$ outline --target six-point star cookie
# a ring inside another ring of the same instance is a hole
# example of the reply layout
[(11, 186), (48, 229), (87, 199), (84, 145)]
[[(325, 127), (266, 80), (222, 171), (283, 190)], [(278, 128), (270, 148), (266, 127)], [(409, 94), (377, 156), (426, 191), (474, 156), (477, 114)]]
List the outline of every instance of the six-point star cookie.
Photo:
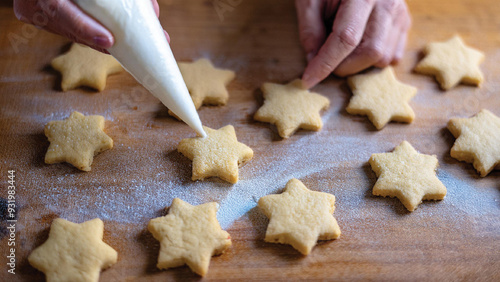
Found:
[(169, 211), (168, 215), (150, 220), (147, 228), (160, 243), (160, 249), (157, 266), (158, 268), (163, 269), (177, 267), (186, 264), (196, 273), (203, 276), (207, 273), (211, 257), (220, 254), (226, 250), (231, 244), (230, 236), (226, 231), (222, 230), (217, 220), (216, 216), (218, 204), (214, 202), (207, 203), (197, 206), (193, 206), (175, 197)]
[(475, 116), (471, 118), (453, 118), (448, 123), (448, 128), (454, 136), (456, 140), (450, 152), (452, 157), (458, 160), (473, 163), (474, 167), (480, 174), (483, 177), (490, 173), (495, 167), (500, 168), (500, 118), (489, 111), (484, 109)]
[(215, 68), (208, 59), (199, 59), (193, 63), (179, 62), (178, 65), (190, 94), (197, 110), (199, 108), (203, 105), (224, 105), (227, 103), (229, 96), (226, 86), (230, 82), (235, 78), (235, 74), (233, 71), (229, 70)]
[(367, 115), (369, 119), (379, 131), (390, 121), (406, 122), (411, 123), (414, 119), (415, 115), (408, 103), (410, 99), (416, 95), (417, 88), (399, 82), (396, 78), (392, 67), (388, 67), (380, 71), (368, 74), (357, 75), (349, 77), (347, 81), (353, 95), (346, 109), (348, 113), (352, 114)]
[(425, 56), (423, 60), (419, 62), (415, 68), (416, 72), (435, 76), (442, 89), (447, 90), (452, 88), (462, 82), (467, 84), (478, 85), (484, 80), (483, 75), (478, 65), (484, 60), (484, 54), (477, 50), (466, 46), (460, 37), (457, 35), (445, 42), (434, 42), (427, 45), (424, 50)]
[(62, 80), (61, 87), (64, 92), (81, 86), (87, 86), (100, 91), (104, 90), (106, 83), (107, 76), (122, 71), (123, 69), (117, 60), (110, 55), (105, 54), (86, 46), (74, 43), (68, 52), (53, 59), (51, 63), (52, 67), (62, 73)]
[(231, 183), (236, 183), (238, 180), (238, 166), (250, 160), (253, 156), (253, 150), (244, 144), (237, 141), (235, 130), (233, 126), (228, 125), (217, 130), (212, 129), (204, 126), (204, 129), (207, 134), (206, 138), (199, 137), (183, 139), (178, 146), (178, 151), (193, 161), (192, 176), (192, 180), (202, 180), (208, 177), (216, 176)]
[(48, 240), (32, 252), (28, 258), (30, 264), (37, 269), (45, 273), (47, 281), (72, 281), (76, 282), (80, 281), (85, 282), (93, 281), (97, 282), (99, 279), (99, 274), (101, 270), (109, 267), (117, 261), (117, 252), (111, 247), (103, 242), (104, 223), (98, 218), (78, 224), (57, 217), (52, 224), (50, 230)]
[[(217, 203), (194, 206), (174, 198), (169, 215), (151, 220), (147, 227), (161, 243), (158, 268), (169, 268), (186, 264), (195, 272), (202, 276), (207, 273), (211, 256), (221, 253), (231, 245), (229, 234), (221, 229), (216, 217)], [(259, 207), (270, 219), (265, 241), (290, 244), (303, 254), (308, 255), (318, 240), (328, 240), (340, 237), (340, 230), (333, 215), (335, 198), (332, 194), (310, 191), (298, 179), (291, 179), (282, 194), (262, 197), (259, 201)], [(103, 223), (98, 219), (78, 224), (57, 218), (51, 228), (49, 239), (29, 256), (29, 263), (46, 274), (48, 280), (97, 281), (101, 270), (115, 263), (117, 259), (117, 252), (102, 241)], [(412, 211), (424, 200), (442, 200), (446, 194), (446, 188), (434, 174), (439, 162), (435, 156), (420, 154), (405, 140), (391, 153), (373, 154), (369, 161), (378, 178), (373, 190), (374, 195), (397, 197), (408, 210)], [(407, 102), (416, 94), (417, 89), (396, 80), (392, 67), (388, 67), (380, 72), (349, 77), (348, 83), (354, 94), (347, 108), (348, 113), (367, 115), (377, 129), (383, 128), (389, 121), (412, 122), (415, 114)], [(327, 97), (301, 89), (300, 79), (285, 85), (266, 83), (262, 86), (265, 102), (255, 115), (256, 120), (276, 124), (281, 137), (288, 138), (299, 128), (318, 131), (322, 126), (320, 111), (329, 106)], [(65, 121), (53, 121), (46, 125), (45, 133), (51, 143), (45, 159), (46, 163), (67, 161), (82, 170), (89, 171), (94, 154), (112, 147), (114, 142), (103, 132), (104, 118), (100, 116), (85, 116), (75, 111)], [(227, 126), (217, 130), (206, 128), (208, 138), (191, 138), (180, 141), (178, 151), (193, 160), (193, 180), (216, 176), (232, 183), (238, 182), (238, 166), (252, 158), (253, 150), (237, 141), (233, 126)], [(471, 162), (483, 177), (500, 165), (500, 119), (487, 110), (483, 110), (471, 119), (451, 119), (447, 127), (457, 139), (451, 151), (452, 157), (462, 161)], [(446, 43), (430, 43), (425, 50), (427, 57), (417, 65), (415, 71), (435, 75), (442, 88), (449, 89), (461, 82), (477, 85), (484, 79), (478, 66), (485, 56), (481, 52), (465, 46), (457, 35)], [(234, 77), (234, 72), (216, 69), (208, 60), (202, 59), (192, 63), (178, 63), (197, 109), (203, 104), (226, 104), (228, 97), (226, 86)], [(88, 66), (95, 68), (97, 63), (86, 59), (76, 61), (88, 64), (77, 68), (69, 68), (74, 56), (82, 58), (90, 48), (74, 44), (68, 53), (53, 60), (52, 65), (63, 73), (62, 87), (64, 91), (84, 84), (103, 91), (107, 75), (122, 70), (117, 61), (107, 63), (107, 69), (102, 65), (92, 70)], [(98, 59), (100, 65), (108, 59)], [(72, 255), (87, 252), (92, 255)]]
[(254, 120), (275, 124), (278, 130), (279, 135), (283, 138), (289, 138), (298, 128), (317, 131), (321, 129), (323, 124), (320, 115), (320, 111), (326, 109), (329, 105), (329, 99), (319, 94), (302, 89), (302, 81), (297, 79), (286, 85), (282, 85), (273, 83), (264, 83), (262, 89), (265, 101), (262, 107), (260, 107), (254, 116)]
[(113, 147), (113, 141), (109, 136), (104, 133), (104, 117), (96, 115), (94, 116), (87, 116), (75, 111), (67, 119), (60, 121), (51, 121), (45, 127), (45, 134), (51, 143), (45, 156), (45, 162), (48, 164), (63, 162), (67, 162), (79, 169), (85, 171), (90, 171), (94, 155), (98, 153)]
[(276, 195), (268, 195), (259, 199), (258, 206), (262, 211), (270, 220), (265, 237), (266, 242), (287, 244), (291, 245), (300, 252), (305, 255), (309, 254), (312, 249), (316, 244), (318, 240), (329, 240), (338, 238), (341, 232), (336, 220), (333, 216), (335, 200), (334, 195), (326, 193), (308, 190), (302, 182), (297, 179), (291, 179), (286, 185), (285, 190), (282, 194)]
[(447, 191), (446, 188), (437, 177), (435, 171), (439, 165), (436, 156), (426, 155), (418, 153), (407, 141), (403, 141), (392, 153), (382, 153), (374, 154), (368, 159), (372, 169), (376, 174), (378, 179), (373, 188), (373, 195), (382, 196), (397, 197), (409, 211), (414, 211), (417, 206), (424, 200), (442, 200), (445, 196)]

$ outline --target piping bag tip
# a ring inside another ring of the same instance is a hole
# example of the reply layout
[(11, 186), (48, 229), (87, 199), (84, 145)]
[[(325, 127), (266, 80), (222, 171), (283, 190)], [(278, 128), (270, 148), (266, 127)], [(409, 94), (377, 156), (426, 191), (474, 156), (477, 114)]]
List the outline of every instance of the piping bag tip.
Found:
[(207, 136), (206, 132), (202, 129), (200, 130), (202, 131), (197, 131), (198, 135), (199, 134), (201, 138), (206, 138)]
[(201, 138), (206, 138), (207, 136), (207, 135), (203, 128), (201, 124), (201, 122), (199, 122), (199, 126), (194, 126), (194, 127), (190, 125)]
[(184, 111), (179, 111), (177, 108), (174, 112), (173, 108), (172, 110), (178, 117), (198, 134), (198, 136), (204, 138), (208, 136), (204, 130), (202, 123), (191, 99), (185, 101), (186, 106), (187, 104), (187, 109)]

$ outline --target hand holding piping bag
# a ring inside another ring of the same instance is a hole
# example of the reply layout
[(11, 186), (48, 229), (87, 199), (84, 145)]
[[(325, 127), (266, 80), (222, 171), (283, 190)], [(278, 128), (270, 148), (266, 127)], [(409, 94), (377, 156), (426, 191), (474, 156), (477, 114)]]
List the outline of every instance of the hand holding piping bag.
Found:
[(128, 72), (154, 96), (198, 133), (202, 137), (206, 136), (199, 117), (171, 50), (166, 34), (158, 19), (158, 5), (156, 1), (130, 0), (109, 1), (93, 0), (53, 0), (22, 2), (16, 0), (14, 8), (19, 18), (37, 24), (37, 16), (48, 19), (43, 26), (49, 30), (59, 32), (98, 49), (108, 46), (105, 50), (115, 57)]
[[(114, 39), (111, 32), (94, 19), (81, 10), (76, 4), (69, 0), (14, 0), (14, 11), (17, 18), (22, 21), (36, 26), (56, 34), (66, 37), (75, 42), (87, 45), (101, 52), (107, 53), (106, 49), (110, 48), (114, 43)], [(157, 17), (159, 16), (159, 8), (157, 0), (151, 0)], [(170, 42), (169, 34), (165, 32), (168, 42)]]

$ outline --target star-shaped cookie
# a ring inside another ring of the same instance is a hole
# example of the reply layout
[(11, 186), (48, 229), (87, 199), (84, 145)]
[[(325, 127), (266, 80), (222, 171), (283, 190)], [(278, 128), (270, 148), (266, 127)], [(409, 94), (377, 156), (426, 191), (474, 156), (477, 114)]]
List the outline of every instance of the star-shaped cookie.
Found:
[(417, 88), (399, 82), (396, 78), (392, 67), (388, 67), (380, 71), (367, 74), (362, 74), (349, 77), (347, 81), (353, 95), (346, 109), (349, 114), (367, 115), (369, 119), (379, 131), (391, 120), (401, 122), (406, 122), (411, 123), (414, 119), (415, 115), (408, 103), (410, 99), (416, 95)]
[(286, 185), (285, 190), (282, 194), (276, 195), (268, 195), (259, 199), (258, 206), (262, 211), (270, 220), (265, 237), (266, 242), (287, 244), (291, 245), (301, 253), (305, 255), (309, 254), (312, 249), (316, 244), (318, 240), (329, 240), (338, 238), (341, 232), (336, 220), (333, 216), (335, 200), (335, 196), (327, 193), (312, 191), (306, 188), (304, 184), (297, 179), (291, 179)]
[(368, 159), (372, 169), (376, 174), (378, 179), (373, 188), (373, 195), (382, 196), (397, 197), (409, 211), (414, 211), (417, 206), (424, 200), (442, 200), (445, 196), (447, 192), (446, 188), (437, 177), (435, 172), (438, 166), (438, 161), (436, 156), (427, 155), (418, 153), (407, 141), (403, 141), (400, 145), (396, 147), (392, 153), (382, 153), (374, 154)]
[(62, 73), (62, 80), (61, 87), (63, 91), (70, 90), (82, 86), (90, 87), (100, 91), (104, 90), (106, 84), (106, 80), (108, 75), (120, 72), (123, 69), (117, 60), (112, 56), (97, 51), (89, 47), (75, 43), (74, 43), (68, 52), (53, 59), (51, 63), (52, 67)]
[(285, 85), (270, 83), (264, 83), (261, 88), (265, 99), (263, 106), (258, 109), (254, 116), (255, 121), (268, 122), (276, 125), (279, 135), (283, 138), (288, 138), (299, 128), (310, 130), (319, 131), (323, 125), (321, 120), (320, 111), (326, 109), (329, 105), (329, 99), (317, 93), (310, 92), (302, 88), (302, 81), (297, 79)]
[(445, 42), (434, 42), (427, 45), (424, 50), (425, 55), (424, 59), (419, 62), (415, 68), (416, 72), (435, 76), (442, 89), (447, 90), (452, 88), (462, 82), (467, 84), (478, 85), (484, 80), (483, 75), (478, 65), (484, 60), (484, 54), (477, 50), (466, 46), (460, 37), (457, 35)]
[(226, 86), (230, 82), (236, 77), (234, 71), (215, 68), (208, 59), (203, 58), (191, 63), (179, 62), (178, 65), (187, 87), (191, 95), (194, 104), (197, 109), (204, 105), (224, 105), (227, 103), (229, 96)]
[(75, 111), (67, 119), (60, 121), (51, 121), (45, 127), (45, 134), (51, 143), (45, 156), (45, 163), (50, 164), (62, 162), (67, 162), (79, 169), (85, 171), (90, 171), (94, 155), (98, 153), (113, 147), (113, 141), (109, 136), (104, 133), (104, 117), (96, 115), (92, 116), (87, 116)]
[(456, 140), (451, 150), (451, 156), (457, 160), (472, 163), (474, 167), (480, 174), (483, 177), (490, 173), (495, 167), (500, 169), (500, 118), (496, 116), (488, 110), (483, 109), (475, 116), (471, 118), (453, 118), (448, 123), (448, 128), (454, 136)]
[(52, 224), (50, 230), (48, 240), (32, 252), (28, 258), (30, 264), (37, 269), (45, 273), (47, 281), (98, 281), (101, 270), (109, 267), (117, 262), (117, 252), (111, 247), (103, 242), (104, 223), (98, 218), (78, 224), (57, 217)]
[(158, 268), (163, 269), (177, 267), (186, 264), (196, 273), (203, 276), (207, 273), (211, 257), (223, 253), (231, 244), (231, 240), (229, 235), (226, 231), (222, 230), (217, 220), (216, 216), (218, 204), (214, 202), (207, 203), (197, 206), (193, 206), (175, 197), (169, 210), (169, 214), (165, 216), (156, 218), (149, 221), (148, 229), (160, 243), (160, 249), (157, 266)]
[(204, 126), (204, 129), (207, 134), (206, 138), (199, 137), (183, 139), (178, 146), (178, 151), (193, 161), (192, 176), (192, 180), (202, 180), (208, 177), (216, 176), (231, 183), (237, 183), (238, 179), (238, 166), (250, 160), (253, 156), (253, 152), (251, 148), (237, 141), (235, 130), (233, 126), (228, 125), (217, 130), (212, 129)]

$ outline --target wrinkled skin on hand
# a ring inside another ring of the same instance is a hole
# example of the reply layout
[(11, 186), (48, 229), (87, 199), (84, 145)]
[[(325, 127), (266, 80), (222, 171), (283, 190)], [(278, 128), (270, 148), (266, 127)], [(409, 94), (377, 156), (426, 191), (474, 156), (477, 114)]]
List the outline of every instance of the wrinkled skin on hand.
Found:
[(382, 68), (400, 60), (403, 55), (408, 31), (411, 25), (411, 19), (406, 3), (402, 0), (296, 0), (296, 4), (299, 26), (299, 31), (301, 43), (305, 51), (308, 63), (303, 76), (304, 85), (308, 88), (312, 87), (332, 73), (339, 76), (348, 76), (373, 66)]
[[(114, 45), (114, 39), (112, 33), (94, 19), (81, 10), (76, 4), (69, 0), (14, 0), (14, 12), (17, 18), (22, 21), (33, 25), (59, 35), (66, 37), (75, 42), (87, 45), (99, 51), (107, 53), (106, 49)], [(159, 7), (156, 0), (151, 0), (157, 16), (159, 16)], [(168, 34), (165, 33), (168, 40), (169, 40)]]

